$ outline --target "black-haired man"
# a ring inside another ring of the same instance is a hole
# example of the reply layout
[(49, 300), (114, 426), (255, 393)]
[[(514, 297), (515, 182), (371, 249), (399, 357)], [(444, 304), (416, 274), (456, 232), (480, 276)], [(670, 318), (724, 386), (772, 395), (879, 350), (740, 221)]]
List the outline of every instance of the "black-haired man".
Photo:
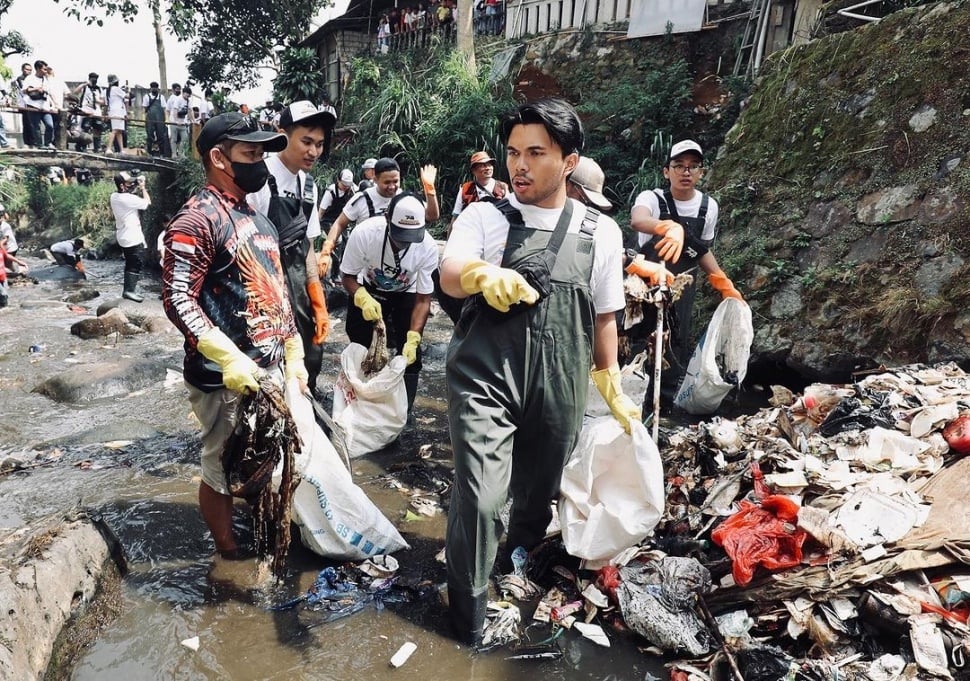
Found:
[(615, 221), (566, 197), (566, 178), (575, 169), (584, 141), (583, 127), (574, 109), (562, 99), (545, 99), (523, 105), (502, 119), (501, 131), (507, 147), (507, 167), (514, 195), (499, 203), (474, 202), (456, 219), (441, 262), (441, 285), (447, 294), (468, 300), (449, 346), (446, 373), (449, 392), (448, 414), (455, 465), (455, 477), (447, 529), (446, 551), (450, 615), (459, 638), (474, 645), (481, 639), (485, 615), (488, 579), (497, 553), (501, 524), (500, 513), (510, 493), (513, 501), (506, 542), (508, 553), (521, 546), (530, 551), (541, 541), (551, 518), (550, 503), (558, 494), (561, 471), (580, 433), (590, 375), (620, 424), (629, 432), (631, 420), (640, 418), (639, 408), (622, 393), (617, 362), (616, 311), (624, 307), (621, 264), (623, 238)]
[(146, 125), (146, 152), (150, 155), (161, 155), (165, 157), (171, 157), (171, 146), (166, 125), (166, 99), (160, 91), (158, 82), (152, 81), (149, 86), (149, 91), (143, 97), (142, 105), (145, 111)]
[(246, 194), (258, 191), (269, 177), (263, 156), (265, 151), (280, 152), (287, 144), (285, 135), (259, 130), (253, 120), (233, 112), (212, 117), (200, 131), (196, 144), (206, 173), (206, 186), (186, 202), (165, 230), (162, 299), (167, 315), (185, 336), (184, 375), (191, 405), (202, 426), (202, 480), (199, 491), (199, 506), (221, 556), (231, 559), (240, 555), (232, 527), (232, 503), (220, 457), (234, 425), (238, 394), (258, 390), (258, 376), (263, 372), (278, 376), (281, 362), (285, 378), (306, 381), (302, 343), (294, 323), (281, 264), (276, 227), (246, 202)]
[(267, 184), (258, 192), (249, 195), (248, 200), (255, 209), (268, 216), (277, 228), (290, 299), (297, 326), (303, 340), (309, 388), (313, 390), (322, 365), (322, 344), (328, 336), (330, 321), (324, 292), (317, 269), (317, 258), (312, 243), (321, 233), (318, 211), (318, 191), (310, 171), (322, 153), (327, 133), (335, 124), (335, 117), (328, 112), (319, 111), (310, 101), (302, 100), (290, 104), (282, 110), (279, 123), (288, 140), (286, 149), (265, 161), (270, 172)]
[[(375, 185), (357, 193), (345, 206), (343, 210), (331, 227), (321, 248), (318, 261), (319, 276), (324, 276), (330, 271), (332, 255), (345, 229), (368, 218), (384, 214), (391, 200), (398, 194), (402, 192), (400, 167), (394, 159), (385, 157), (377, 160), (374, 166)], [(425, 220), (430, 223), (438, 219), (440, 214), (434, 182), (438, 171), (434, 165), (426, 165), (421, 168), (420, 175), (426, 201)]]
[(142, 269), (146, 247), (145, 239), (140, 221), (139, 212), (148, 208), (151, 203), (143, 175), (134, 176), (127, 172), (119, 172), (115, 177), (116, 191), (110, 195), (110, 204), (116, 223), (116, 239), (124, 254), (125, 259), (123, 293), (124, 298), (139, 303), (143, 302), (143, 297), (137, 293), (137, 286)]

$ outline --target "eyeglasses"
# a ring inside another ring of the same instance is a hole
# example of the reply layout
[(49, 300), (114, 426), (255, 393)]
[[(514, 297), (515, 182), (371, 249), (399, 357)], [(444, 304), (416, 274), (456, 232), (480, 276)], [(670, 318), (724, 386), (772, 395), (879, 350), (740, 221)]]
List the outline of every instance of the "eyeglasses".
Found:
[(703, 170), (703, 167), (699, 165), (693, 165), (689, 166), (681, 164), (675, 164), (670, 167), (670, 171), (671, 170), (678, 174), (683, 174), (687, 173), (692, 174), (696, 174)]

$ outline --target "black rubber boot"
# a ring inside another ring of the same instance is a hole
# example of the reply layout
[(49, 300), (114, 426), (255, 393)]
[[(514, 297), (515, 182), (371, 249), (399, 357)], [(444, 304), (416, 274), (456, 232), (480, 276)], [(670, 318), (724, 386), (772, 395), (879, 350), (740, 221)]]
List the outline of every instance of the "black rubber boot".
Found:
[(449, 586), (448, 591), (448, 604), (450, 621), (457, 640), (475, 648), (481, 644), (487, 607), (487, 591), (477, 596), (461, 593)]
[(139, 279), (139, 274), (132, 272), (125, 272), (124, 277), (124, 283), (123, 298), (139, 303), (143, 302), (144, 297), (136, 293), (137, 286)]
[(411, 374), (405, 373), (403, 377), (406, 390), (408, 409), (408, 416), (410, 417), (413, 411), (413, 404), (415, 400), (419, 378), (419, 374), (415, 373)]

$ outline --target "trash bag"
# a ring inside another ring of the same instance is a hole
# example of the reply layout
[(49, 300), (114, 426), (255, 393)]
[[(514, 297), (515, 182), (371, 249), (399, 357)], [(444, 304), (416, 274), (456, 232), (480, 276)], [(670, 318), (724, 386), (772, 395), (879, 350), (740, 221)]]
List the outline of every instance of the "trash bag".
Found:
[(383, 369), (369, 377), (365, 377), (361, 365), (368, 352), (367, 348), (352, 342), (341, 352), (341, 371), (336, 382), (333, 401), (333, 419), (344, 430), (349, 457), (358, 457), (380, 449), (394, 441), (406, 425), (408, 407), (404, 376), (406, 361), (403, 355), (394, 356)]
[(317, 423), (308, 397), (301, 393), (296, 382), (292, 379), (286, 385), (286, 400), (302, 440), (302, 450), (296, 457), (296, 468), (302, 479), (293, 497), (293, 518), (300, 528), (301, 538), (305, 546), (319, 555), (340, 560), (363, 560), (377, 554), (391, 553), (410, 547), (381, 511), (353, 481), (351, 475), (331, 443)]
[(695, 612), (697, 598), (709, 590), (711, 585), (710, 571), (695, 559), (669, 556), (653, 562), (634, 562), (619, 568), (620, 584), (614, 591), (625, 623), (631, 629), (665, 651), (685, 651), (693, 656), (705, 655), (711, 650), (714, 638)]
[(743, 500), (739, 501), (741, 509), (712, 531), (712, 540), (722, 547), (732, 560), (732, 573), (735, 581), (740, 587), (750, 583), (759, 564), (770, 570), (785, 569), (799, 565), (802, 559), (802, 548), (808, 533), (796, 527), (799, 505), (787, 497), (782, 495), (769, 495), (758, 504)]
[(558, 508), (563, 541), (569, 554), (595, 563), (605, 563), (622, 551), (639, 543), (651, 533), (659, 521), (664, 508), (663, 468), (659, 453), (643, 424), (637, 421), (631, 422), (631, 435), (627, 435), (613, 416), (604, 416), (591, 421), (583, 428), (576, 446), (563, 470)]
[(700, 340), (689, 362), (686, 373), (674, 399), (675, 405), (691, 414), (710, 414), (715, 412), (724, 398), (732, 388), (740, 385), (746, 374), (753, 334), (751, 310), (747, 304), (734, 298), (724, 299), (715, 311), (704, 335)]

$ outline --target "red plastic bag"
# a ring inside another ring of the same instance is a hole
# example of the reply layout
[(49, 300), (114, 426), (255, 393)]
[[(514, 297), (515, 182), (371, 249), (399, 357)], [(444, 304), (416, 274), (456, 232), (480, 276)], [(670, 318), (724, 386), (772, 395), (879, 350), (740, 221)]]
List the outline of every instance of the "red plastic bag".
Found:
[(943, 436), (951, 448), (958, 453), (962, 454), (966, 454), (970, 453), (970, 415), (964, 414), (959, 416), (948, 424), (943, 430)]
[(735, 582), (743, 587), (752, 581), (756, 568), (760, 565), (770, 570), (790, 568), (800, 564), (802, 557), (802, 547), (808, 534), (795, 526), (799, 505), (783, 495), (768, 495), (758, 505), (742, 499), (740, 510), (725, 521), (712, 532), (712, 539), (723, 548), (732, 561), (732, 571)]

